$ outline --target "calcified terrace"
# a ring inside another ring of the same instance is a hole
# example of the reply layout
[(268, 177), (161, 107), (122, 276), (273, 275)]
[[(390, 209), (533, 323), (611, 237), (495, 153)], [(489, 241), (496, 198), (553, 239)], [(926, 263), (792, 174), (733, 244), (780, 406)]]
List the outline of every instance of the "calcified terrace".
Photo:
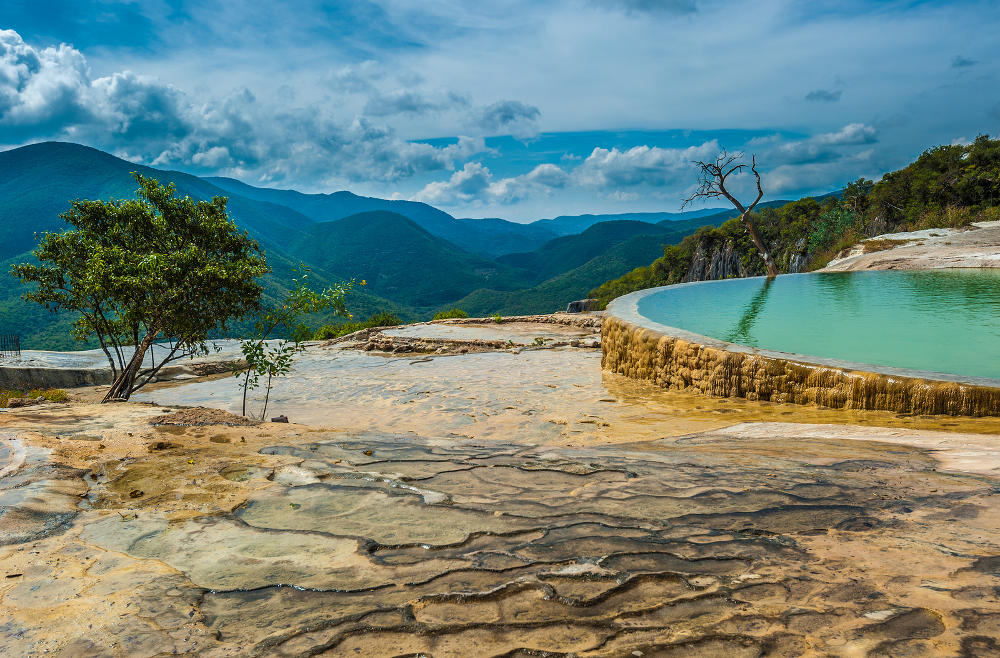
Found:
[(639, 299), (660, 289), (650, 289), (623, 296), (609, 304), (602, 325), (602, 367), (606, 370), (675, 390), (695, 390), (712, 396), (742, 398), (750, 400), (823, 406), (836, 409), (870, 410), (912, 414), (938, 414), (976, 416), (1000, 416), (1000, 382), (991, 379), (951, 377), (896, 368), (888, 368), (752, 348), (707, 337), (657, 323), (640, 315), (636, 309)]
[[(455, 323), (308, 348), (295, 374), (272, 393), (275, 413), (288, 413), (292, 424), (249, 423), (222, 410), (240, 402), (231, 377), (207, 377), (157, 386), (142, 397), (169, 406), (69, 404), (24, 408), (0, 415), (0, 565), (0, 654), (122, 655), (401, 656), (732, 656), (987, 655), (998, 650), (1000, 559), (997, 418), (923, 417), (756, 402), (672, 391), (601, 371), (594, 327), (527, 323), (508, 325)], [(504, 352), (463, 352), (455, 345), (407, 342), (419, 337), (514, 341)], [(192, 401), (214, 408), (176, 410)], [(378, 352), (394, 334), (393, 354)]]

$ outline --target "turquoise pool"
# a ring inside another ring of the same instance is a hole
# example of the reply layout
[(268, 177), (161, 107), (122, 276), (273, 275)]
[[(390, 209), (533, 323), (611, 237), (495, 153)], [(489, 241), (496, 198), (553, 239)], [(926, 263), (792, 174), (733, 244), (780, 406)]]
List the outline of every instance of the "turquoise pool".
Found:
[(952, 375), (1000, 379), (1000, 270), (882, 271), (787, 275), (771, 280), (761, 278), (725, 280), (666, 287), (640, 297), (635, 305), (638, 314), (659, 324), (730, 342), (763, 349), (859, 363), (943, 373)]

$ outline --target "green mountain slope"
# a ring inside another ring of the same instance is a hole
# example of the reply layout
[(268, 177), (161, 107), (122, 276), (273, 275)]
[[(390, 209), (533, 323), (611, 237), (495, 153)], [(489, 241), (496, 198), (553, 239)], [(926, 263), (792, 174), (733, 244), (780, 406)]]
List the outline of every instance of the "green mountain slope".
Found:
[(402, 215), (384, 211), (374, 211), (313, 225), (291, 249), (306, 261), (326, 271), (367, 281), (368, 289), (379, 296), (417, 307), (434, 307), (457, 299), (480, 287), (507, 289), (523, 286), (527, 279), (526, 273), (467, 252), (433, 235)]
[(541, 227), (559, 235), (568, 235), (579, 233), (596, 224), (603, 222), (623, 220), (655, 224), (701, 218), (717, 214), (725, 210), (720, 208), (711, 208), (690, 211), (674, 212), (648, 212), (605, 214), (588, 214), (569, 216), (559, 216), (555, 218), (537, 220), (530, 225)]
[(661, 236), (659, 242), (669, 243), (677, 241), (698, 228), (712, 223), (710, 217), (682, 220), (669, 220), (659, 224), (652, 224), (636, 221), (621, 220), (602, 222), (592, 225), (581, 233), (555, 238), (532, 252), (505, 255), (495, 259), (501, 263), (526, 270), (532, 274), (533, 283), (538, 283), (580, 266), (608, 251), (618, 244), (638, 235)]
[(313, 223), (309, 218), (289, 208), (270, 204), (264, 204), (231, 194), (199, 178), (182, 172), (157, 170), (125, 161), (98, 150), (72, 143), (46, 142), (0, 152), (0, 259), (30, 250), (35, 244), (34, 233), (49, 230), (61, 230), (66, 226), (57, 216), (68, 209), (70, 199), (95, 199), (132, 198), (137, 187), (129, 172), (136, 171), (158, 178), (162, 182), (174, 182), (180, 194), (208, 200), (214, 196), (229, 196), (229, 212), (239, 225), (264, 244), (278, 245), (286, 240), (290, 232), (294, 234)]
[(493, 314), (510, 315), (553, 312), (564, 309), (569, 301), (584, 298), (590, 290), (617, 273), (626, 272), (635, 267), (637, 263), (643, 263), (663, 253), (663, 241), (670, 238), (661, 233), (652, 235), (644, 234), (636, 235), (616, 244), (579, 266), (530, 288), (513, 291), (502, 291), (486, 289), (477, 290), (454, 304), (474, 316), (484, 316)]
[(657, 226), (635, 221), (610, 221), (595, 224), (579, 234), (555, 238), (534, 251), (522, 253), (510, 254), (496, 258), (497, 262), (529, 271), (533, 276), (533, 284), (543, 281), (579, 266), (604, 252), (611, 247), (636, 235), (661, 232)]
[(255, 187), (231, 178), (210, 177), (206, 179), (226, 191), (252, 199), (284, 205), (318, 222), (332, 221), (366, 212), (381, 211), (391, 212), (406, 217), (431, 234), (449, 241), (465, 250), (491, 258), (498, 255), (535, 247), (557, 235), (541, 226), (522, 224), (501, 219), (457, 219), (446, 213), (425, 203), (402, 200), (390, 200), (361, 196), (345, 191), (326, 194), (305, 194), (297, 191)]
[[(64, 230), (67, 225), (57, 216), (69, 208), (69, 200), (78, 198), (101, 199), (133, 197), (136, 185), (129, 172), (137, 171), (177, 185), (179, 193), (205, 199), (220, 195), (229, 197), (228, 209), (237, 224), (260, 242), (273, 272), (264, 278), (265, 299), (275, 301), (283, 296), (301, 261), (300, 255), (287, 253), (280, 245), (295, 241), (315, 222), (291, 209), (230, 194), (197, 177), (179, 172), (158, 170), (130, 163), (95, 149), (74, 144), (50, 142), (0, 152), (0, 333), (20, 334), (24, 349), (77, 349), (81, 346), (69, 336), (69, 315), (54, 314), (37, 305), (21, 301), (23, 286), (9, 274), (10, 265), (19, 262), (27, 262), (36, 243), (35, 233)], [(356, 315), (367, 315), (379, 310), (395, 310), (403, 319), (415, 319), (415, 314), (408, 304), (379, 298), (370, 291), (360, 290), (350, 298), (349, 306)], [(313, 266), (313, 281), (318, 287), (350, 276), (330, 273)], [(323, 317), (310, 320), (318, 324), (333, 318)]]

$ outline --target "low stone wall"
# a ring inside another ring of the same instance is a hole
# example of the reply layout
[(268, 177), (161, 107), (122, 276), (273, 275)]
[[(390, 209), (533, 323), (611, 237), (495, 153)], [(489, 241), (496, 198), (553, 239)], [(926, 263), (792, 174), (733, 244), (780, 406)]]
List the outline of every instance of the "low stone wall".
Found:
[[(110, 368), (70, 368), (23, 366), (9, 366), (0, 364), (0, 389), (23, 390), (55, 388), (73, 388), (89, 386), (109, 385), (112, 381), (112, 373)], [(167, 381), (180, 378), (197, 377), (246, 369), (246, 362), (242, 359), (212, 359), (203, 361), (182, 361), (163, 367), (154, 381)]]
[(57, 388), (73, 388), (87, 386), (105, 385), (111, 382), (111, 368), (69, 368), (0, 366), (0, 389), (23, 390)]
[(602, 328), (602, 368), (636, 379), (650, 381), (669, 389), (694, 389), (709, 395), (786, 403), (815, 404), (836, 408), (891, 411), (899, 413), (1000, 416), (1000, 388), (965, 383), (877, 373), (805, 362), (748, 351), (736, 351), (697, 342), (692, 335), (678, 336), (638, 325), (613, 315), (605, 313)]

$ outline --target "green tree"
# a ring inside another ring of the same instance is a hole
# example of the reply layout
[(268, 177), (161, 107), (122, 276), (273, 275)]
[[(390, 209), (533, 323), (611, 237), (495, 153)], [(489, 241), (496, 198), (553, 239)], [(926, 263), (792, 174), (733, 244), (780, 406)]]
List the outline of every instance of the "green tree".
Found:
[[(69, 211), (60, 216), (73, 228), (57, 233), (45, 233), (33, 253), (39, 263), (14, 265), (12, 273), (26, 283), (36, 284), (23, 298), (40, 303), (54, 311), (66, 310), (80, 314), (74, 322), (73, 336), (81, 341), (96, 336), (111, 366), (113, 382), (103, 402), (128, 400), (132, 393), (153, 379), (165, 363), (200, 352), (207, 352), (206, 341), (212, 330), (224, 330), (228, 322), (259, 311), (262, 288), (257, 279), (270, 271), (259, 245), (238, 229), (226, 211), (227, 198), (217, 196), (209, 202), (177, 197), (175, 187), (132, 173), (139, 186), (136, 199), (103, 201), (73, 200)], [(163, 358), (143, 368), (144, 356), (156, 340), (168, 341)]]
[[(293, 287), (284, 301), (274, 308), (265, 311), (255, 325), (256, 336), (241, 341), (241, 349), (247, 365), (245, 370), (237, 369), (233, 374), (244, 379), (239, 383), (242, 390), (242, 414), (247, 417), (247, 393), (259, 387), (261, 379), (265, 379), (265, 396), (260, 416), (261, 420), (265, 417), (273, 379), (287, 374), (293, 367), (295, 355), (304, 349), (303, 342), (311, 337), (312, 332), (301, 320), (306, 315), (330, 310), (336, 315), (351, 317), (346, 308), (345, 299), (353, 286), (353, 282), (332, 286), (318, 292), (311, 289), (308, 284), (308, 269), (302, 266), (302, 274), (293, 280)], [(277, 330), (283, 330), (291, 339), (270, 340), (271, 335)]]

